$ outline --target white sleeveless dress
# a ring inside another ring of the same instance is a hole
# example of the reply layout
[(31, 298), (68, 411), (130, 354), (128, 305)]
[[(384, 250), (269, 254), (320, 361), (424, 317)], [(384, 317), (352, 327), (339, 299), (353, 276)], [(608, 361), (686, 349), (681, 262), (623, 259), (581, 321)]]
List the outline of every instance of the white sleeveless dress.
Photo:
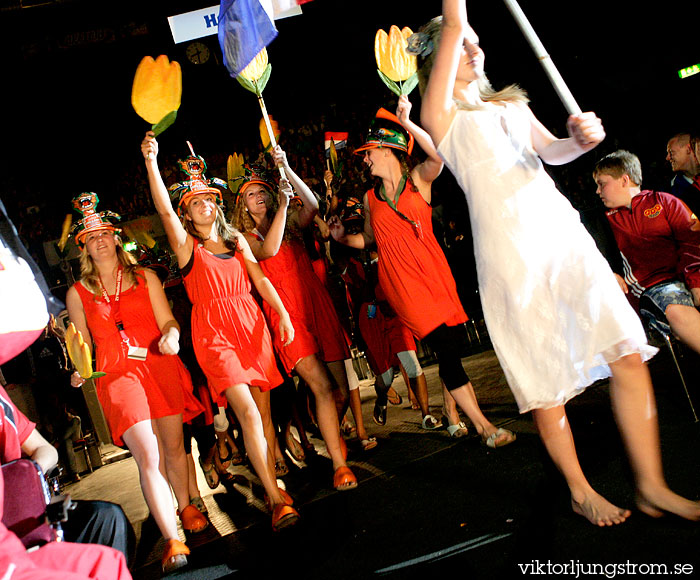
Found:
[(610, 376), (609, 362), (638, 351), (644, 360), (651, 358), (658, 350), (648, 345), (640, 320), (621, 291), (611, 270), (580, 221), (579, 214), (556, 188), (532, 147), (529, 117), (521, 106), (488, 104), (478, 111), (459, 110), (437, 150), (462, 187), (469, 206), (480, 291), (485, 320), (495, 350), (521, 413), (537, 408), (549, 408), (563, 404), (598, 379)]

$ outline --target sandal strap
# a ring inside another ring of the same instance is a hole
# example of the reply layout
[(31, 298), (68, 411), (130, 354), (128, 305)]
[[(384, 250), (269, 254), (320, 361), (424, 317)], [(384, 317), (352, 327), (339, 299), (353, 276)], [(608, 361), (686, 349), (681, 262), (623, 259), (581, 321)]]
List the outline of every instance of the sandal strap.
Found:
[[(190, 554), (190, 551), (186, 544), (176, 539), (169, 539), (166, 544), (161, 561), (162, 568), (165, 573), (174, 569), (186, 565), (186, 556)], [(177, 560), (180, 555), (184, 558), (184, 562), (177, 565)]]

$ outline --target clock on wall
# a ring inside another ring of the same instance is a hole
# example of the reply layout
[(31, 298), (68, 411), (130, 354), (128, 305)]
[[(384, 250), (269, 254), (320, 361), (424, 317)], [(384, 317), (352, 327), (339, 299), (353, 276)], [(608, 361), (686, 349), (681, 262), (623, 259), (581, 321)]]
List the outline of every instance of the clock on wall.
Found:
[(206, 63), (209, 59), (210, 55), (210, 50), (206, 45), (198, 41), (190, 43), (186, 48), (185, 51), (186, 56), (190, 62), (197, 65)]

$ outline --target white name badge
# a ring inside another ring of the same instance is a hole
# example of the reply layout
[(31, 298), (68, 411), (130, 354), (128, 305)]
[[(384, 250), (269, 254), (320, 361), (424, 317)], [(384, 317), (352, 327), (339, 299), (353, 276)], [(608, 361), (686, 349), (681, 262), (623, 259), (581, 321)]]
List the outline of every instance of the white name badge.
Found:
[(128, 351), (127, 355), (129, 359), (145, 361), (147, 356), (147, 350), (145, 347), (141, 347), (129, 345), (128, 347)]

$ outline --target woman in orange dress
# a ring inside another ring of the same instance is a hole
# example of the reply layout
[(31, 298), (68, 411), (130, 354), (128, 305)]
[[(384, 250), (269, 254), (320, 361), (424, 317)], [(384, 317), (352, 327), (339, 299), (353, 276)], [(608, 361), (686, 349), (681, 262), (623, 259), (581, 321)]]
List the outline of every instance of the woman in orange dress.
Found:
[[(66, 302), (70, 319), (89, 345), (95, 347), (97, 368), (106, 375), (96, 379), (97, 394), (109, 424), (114, 442), (119, 445), (126, 444), (138, 466), (142, 490), (149, 509), (167, 542), (162, 562), (165, 572), (186, 565), (187, 547), (179, 540), (168, 481), (175, 494), (183, 527), (186, 531), (197, 532), (207, 527), (207, 520), (190, 502), (188, 488), (188, 468), (184, 449), (182, 424), (202, 412), (203, 408), (193, 396), (191, 378), (177, 355), (179, 348), (179, 327), (172, 314), (160, 280), (152, 270), (140, 267), (133, 256), (123, 250), (119, 236), (108, 218), (116, 216), (107, 212), (95, 213), (94, 207), (98, 201), (96, 194), (87, 193), (76, 198), (73, 205), (86, 215), (78, 224), (75, 240), (81, 248), (81, 279), (68, 290)], [(74, 372), (70, 383), (76, 388), (86, 381)]]
[(193, 155), (180, 164), (182, 169), (191, 176), (191, 180), (175, 186), (179, 194), (178, 211), (182, 218), (174, 210), (157, 164), (158, 144), (152, 132), (148, 132), (141, 144), (154, 203), (182, 272), (184, 284), (192, 305), (192, 338), (196, 357), (207, 378), (214, 401), (225, 397), (235, 414), (242, 430), (249, 458), (266, 491), (268, 504), (272, 512), (272, 525), (275, 530), (295, 524), (299, 516), (292, 506), (292, 498), (277, 486), (273, 456), (265, 437), (264, 422), (270, 421), (269, 391), (283, 382), (277, 370), (268, 329), (259, 306), (251, 294), (251, 280), (261, 296), (279, 316), (279, 332), (286, 343), (294, 339), (294, 329), (279, 296), (260, 268), (243, 236), (227, 224), (221, 208), (221, 194), (203, 174), (206, 167), (204, 160)]
[[(479, 407), (473, 387), (461, 363), (461, 350), (466, 336), (464, 327), (467, 317), (460, 302), (449, 266), (432, 230), (431, 185), (441, 172), (443, 165), (431, 140), (425, 131), (409, 119), (411, 103), (404, 95), (399, 101), (396, 116), (381, 108), (371, 125), (366, 143), (355, 151), (364, 155), (364, 161), (377, 181), (376, 187), (364, 195), (365, 225), (363, 233), (347, 234), (339, 219), (331, 218), (329, 224), (334, 240), (359, 249), (376, 244), (379, 257), (378, 270), (379, 281), (389, 303), (401, 320), (417, 338), (426, 342), (437, 355), (441, 378), (450, 395), (467, 415), (486, 444), (493, 448), (508, 445), (516, 436), (508, 430), (496, 428), (484, 415)], [(406, 163), (415, 139), (427, 155), (427, 159), (410, 170)], [(423, 421), (438, 423), (429, 414)]]
[(301, 199), (301, 206), (288, 212), (289, 202), (293, 194), (291, 189), (281, 188), (279, 200), (274, 199), (270, 179), (250, 171), (240, 188), (233, 220), (234, 225), (244, 233), (263, 270), (278, 291), (296, 329), (295, 340), (286, 346), (281, 337), (274, 332), (278, 316), (270, 307), (264, 307), (275, 337), (274, 344), (279, 357), (288, 373), (295, 372), (308, 384), (316, 399), (316, 413), (320, 429), (333, 463), (335, 489), (345, 490), (357, 487), (357, 480), (347, 465), (339, 430), (338, 409), (334, 400), (331, 375), (346, 398), (348, 390), (344, 360), (350, 357), (346, 339), (330, 296), (315, 272), (302, 242), (301, 231), (310, 225), (318, 210), (316, 199), (308, 187), (288, 165), (284, 152), (277, 146), (273, 152), (273, 160), (283, 168)]

